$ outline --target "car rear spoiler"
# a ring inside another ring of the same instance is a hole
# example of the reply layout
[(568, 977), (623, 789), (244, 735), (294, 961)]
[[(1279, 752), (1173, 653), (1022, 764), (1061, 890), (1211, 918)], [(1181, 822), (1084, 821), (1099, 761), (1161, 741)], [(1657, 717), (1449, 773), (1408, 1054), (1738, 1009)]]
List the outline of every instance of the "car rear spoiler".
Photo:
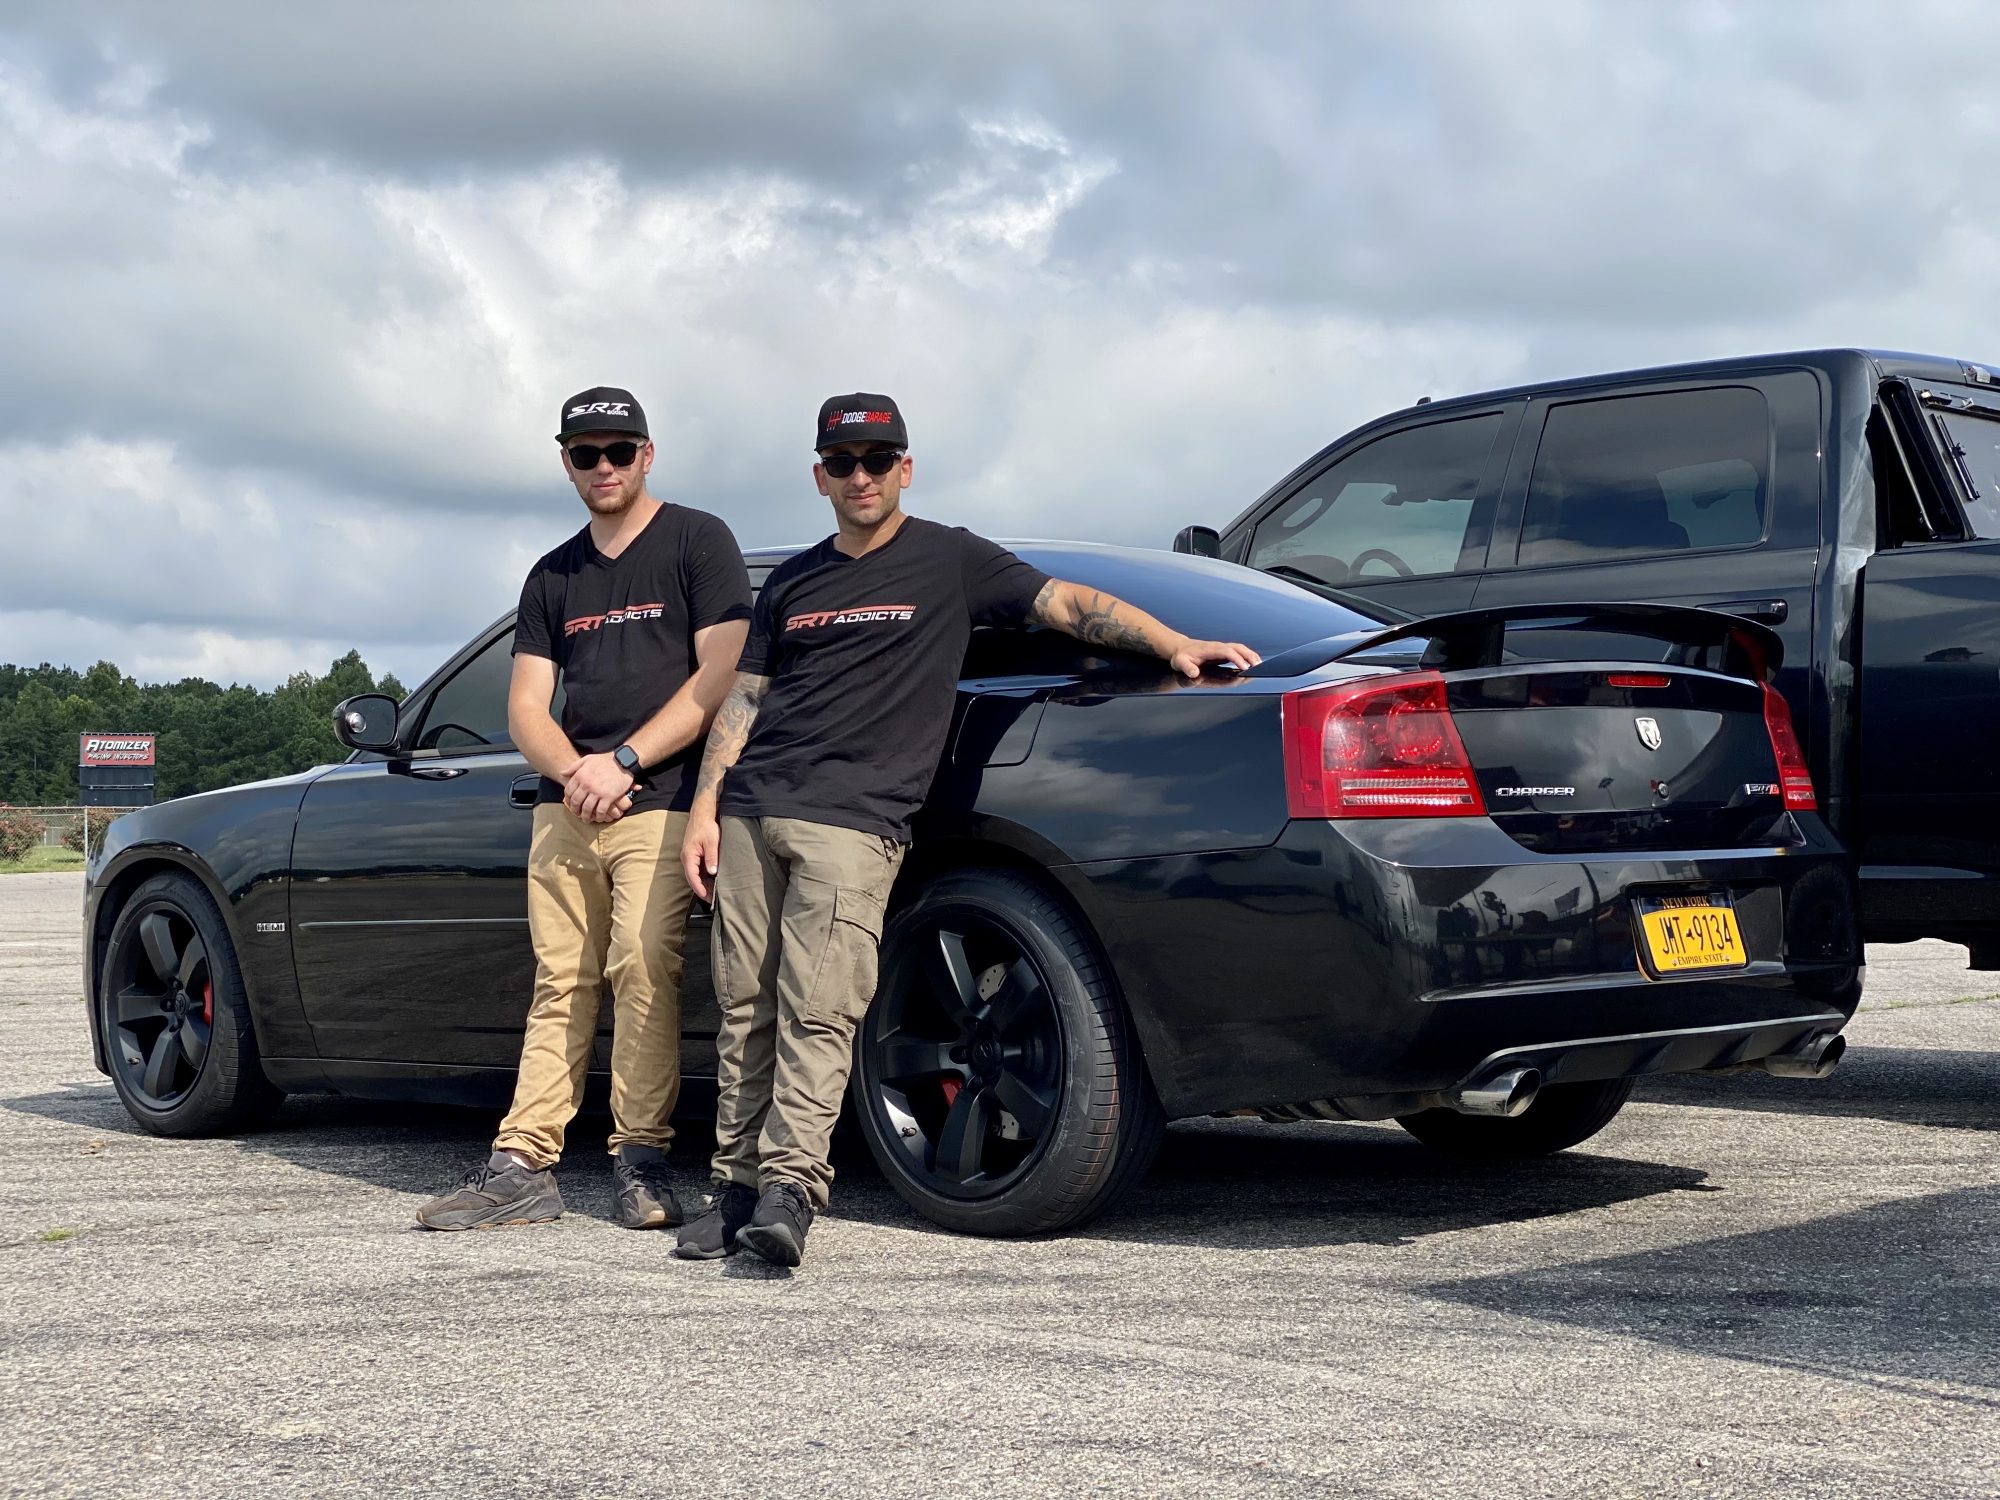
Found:
[(1362, 635), (1351, 633), (1301, 645), (1266, 659), (1249, 675), (1264, 677), (1297, 676), (1402, 640), (1428, 641), (1421, 658), (1424, 668), (1458, 670), (1504, 664), (1508, 626), (1523, 621), (1563, 620), (1581, 629), (1606, 628), (1686, 647), (1692, 655), (1681, 664), (1703, 666), (1760, 681), (1769, 680), (1783, 660), (1783, 644), (1777, 633), (1766, 625), (1714, 609), (1648, 603), (1600, 602), (1510, 605), (1456, 612), (1407, 622)]

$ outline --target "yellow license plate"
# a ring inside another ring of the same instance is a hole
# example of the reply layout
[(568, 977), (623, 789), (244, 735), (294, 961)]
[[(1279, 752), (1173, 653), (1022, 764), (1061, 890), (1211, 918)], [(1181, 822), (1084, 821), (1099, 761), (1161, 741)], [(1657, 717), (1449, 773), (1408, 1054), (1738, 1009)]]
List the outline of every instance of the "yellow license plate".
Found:
[(1638, 902), (1642, 928), (1653, 971), (1660, 974), (1741, 967), (1749, 962), (1734, 913), (1725, 897), (1656, 897)]

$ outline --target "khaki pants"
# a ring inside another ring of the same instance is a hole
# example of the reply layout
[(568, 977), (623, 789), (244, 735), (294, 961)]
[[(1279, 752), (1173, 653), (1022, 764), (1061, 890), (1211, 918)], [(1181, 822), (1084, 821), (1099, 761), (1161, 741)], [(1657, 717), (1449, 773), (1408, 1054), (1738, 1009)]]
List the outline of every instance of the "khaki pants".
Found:
[(711, 957), (722, 1020), (719, 1036), (716, 1180), (763, 1188), (785, 1180), (799, 1185), (820, 1210), (827, 1205), (832, 1175), (827, 1152), (850, 1070), (855, 1027), (874, 995), (884, 908), (905, 848), (891, 838), (796, 819), (723, 817)]
[(566, 1127), (580, 1106), (595, 1040), (603, 981), (610, 980), (615, 1005), (611, 1064), (612, 1152), (625, 1143), (666, 1148), (673, 1137), (669, 1121), (680, 1087), (680, 994), (682, 951), (692, 896), (680, 867), (687, 814), (650, 809), (607, 824), (591, 824), (557, 803), (536, 807), (529, 860), (529, 924), (538, 968), (513, 1104), (493, 1144), (545, 1167), (560, 1159)]

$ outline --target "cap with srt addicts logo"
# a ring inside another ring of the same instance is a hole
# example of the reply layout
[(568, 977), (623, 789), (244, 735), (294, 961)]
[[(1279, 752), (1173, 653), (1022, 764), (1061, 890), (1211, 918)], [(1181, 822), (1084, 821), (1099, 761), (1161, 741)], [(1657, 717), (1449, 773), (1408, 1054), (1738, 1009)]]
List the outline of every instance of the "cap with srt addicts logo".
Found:
[(579, 393), (564, 403), (557, 440), (560, 444), (580, 433), (602, 431), (627, 432), (646, 439), (649, 435), (643, 408), (628, 390), (611, 387), (596, 387)]
[(907, 448), (908, 442), (903, 417), (895, 402), (883, 394), (853, 393), (829, 398), (820, 409), (814, 442), (815, 449), (824, 449), (838, 444), (856, 442), (878, 443), (901, 449)]

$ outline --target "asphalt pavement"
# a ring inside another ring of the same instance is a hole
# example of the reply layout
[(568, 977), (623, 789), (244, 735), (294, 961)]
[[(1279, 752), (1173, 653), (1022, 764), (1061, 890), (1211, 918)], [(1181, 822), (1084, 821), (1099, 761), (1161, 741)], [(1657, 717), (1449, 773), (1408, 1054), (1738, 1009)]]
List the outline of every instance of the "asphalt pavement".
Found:
[[(1604, 1135), (1557, 1159), (1497, 1170), (1450, 1165), (1388, 1125), (1178, 1124), (1143, 1188), (1082, 1234), (1024, 1243), (955, 1238), (911, 1214), (849, 1141), (831, 1215), (816, 1224), (801, 1271), (672, 1261), (667, 1237), (616, 1228), (600, 1120), (583, 1122), (560, 1176), (572, 1213), (550, 1227), (438, 1236), (411, 1228), (414, 1206), (482, 1157), (494, 1120), (470, 1112), (301, 1098), (244, 1139), (173, 1142), (139, 1132), (90, 1061), (79, 988), (80, 875), (0, 876), (0, 1495), (986, 1496), (1149, 1495), (1994, 1497), (2000, 1481), (2000, 976), (1967, 973), (1962, 950), (1931, 943), (1871, 950), (1868, 995), (1840, 1073), (1824, 1083), (1752, 1078), (1653, 1081)], [(683, 1183), (699, 1182), (702, 1140), (684, 1133)]]

